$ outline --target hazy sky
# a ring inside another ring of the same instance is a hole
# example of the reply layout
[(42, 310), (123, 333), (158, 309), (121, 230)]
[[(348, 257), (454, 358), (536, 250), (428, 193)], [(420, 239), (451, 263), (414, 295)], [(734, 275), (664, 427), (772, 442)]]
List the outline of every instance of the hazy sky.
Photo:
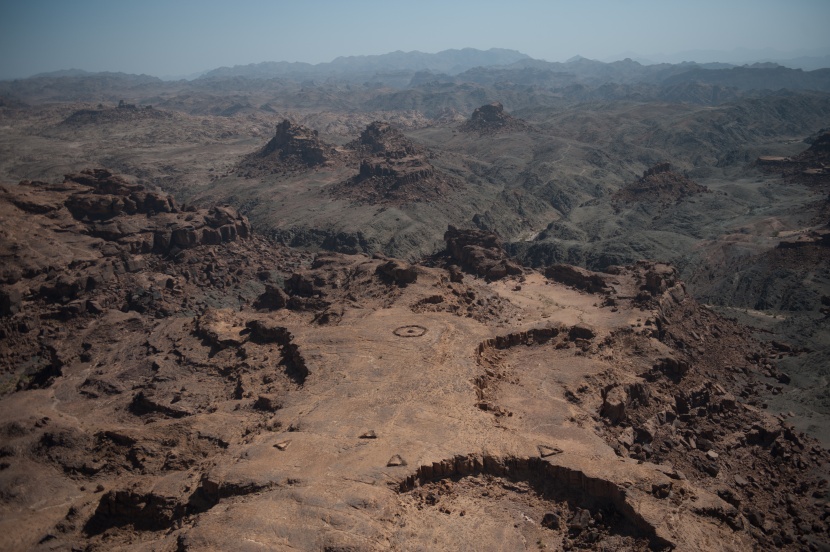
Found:
[(16, 78), (53, 70), (76, 68), (92, 71), (117, 71), (158, 75), (181, 75), (223, 66), (280, 60), (319, 63), (343, 55), (380, 54), (396, 50), (434, 52), (451, 48), (512, 48), (541, 59), (561, 62), (577, 54), (597, 60), (632, 52), (647, 56), (697, 50), (772, 49), (783, 52), (830, 51), (830, 0), (566, 0), (461, 1), (445, 0), (385, 0), (239, 0), (231, 1), (199, 0), (0, 0), (0, 78)]

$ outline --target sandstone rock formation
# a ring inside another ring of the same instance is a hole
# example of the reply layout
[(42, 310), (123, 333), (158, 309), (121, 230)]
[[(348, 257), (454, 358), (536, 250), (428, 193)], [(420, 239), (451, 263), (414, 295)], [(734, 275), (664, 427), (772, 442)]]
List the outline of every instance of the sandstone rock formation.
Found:
[(395, 259), (388, 259), (385, 263), (378, 266), (375, 272), (389, 282), (394, 283), (399, 286), (404, 286), (413, 283), (417, 280), (417, 268)]
[(517, 275), (522, 273), (522, 267), (508, 258), (504, 250), (500, 239), (494, 234), (472, 229), (459, 229), (450, 225), (444, 236), (449, 256), (465, 270), (475, 275), (487, 278), (489, 280), (497, 280), (510, 275)]
[(506, 132), (518, 132), (531, 130), (531, 127), (524, 121), (514, 117), (504, 111), (503, 105), (499, 102), (491, 102), (493, 103), (482, 105), (474, 110), (469, 120), (460, 126), (460, 129), (465, 132), (473, 132), (484, 135), (495, 134)]
[(571, 265), (558, 264), (549, 266), (545, 270), (545, 276), (560, 283), (593, 293), (606, 292), (609, 288), (604, 275)]
[(396, 128), (388, 123), (376, 121), (366, 127), (357, 140), (349, 143), (347, 147), (354, 151), (359, 160), (359, 173), (347, 181), (332, 187), (332, 195), (367, 203), (389, 203), (398, 204), (430, 201), (446, 195), (453, 187), (457, 186), (453, 179), (436, 170), (429, 161), (429, 153), (423, 148), (415, 144)]
[(274, 137), (260, 150), (247, 156), (240, 164), (241, 169), (248, 172), (269, 173), (278, 171), (307, 169), (323, 165), (336, 157), (336, 151), (334, 147), (320, 140), (317, 131), (293, 123), (285, 119), (277, 125)]
[[(124, 275), (139, 273), (147, 269), (156, 255), (186, 258), (186, 250), (207, 245), (219, 245), (251, 237), (251, 229), (247, 219), (230, 206), (219, 206), (206, 210), (182, 210), (170, 196), (147, 190), (103, 169), (96, 169), (68, 175), (61, 184), (23, 181), (19, 185), (0, 189), (3, 216), (10, 224), (4, 229), (0, 255), (3, 267), (0, 277), (3, 300), (0, 305), (5, 313), (13, 314), (21, 309), (21, 301), (41, 298), (59, 305), (57, 313), (62, 317), (101, 309), (100, 301), (86, 297), (90, 292), (103, 290)], [(128, 291), (122, 299), (135, 310), (146, 310), (156, 299), (156, 295), (139, 287)], [(218, 272), (201, 274), (185, 270), (186, 278), (217, 280)], [(172, 278), (166, 286), (175, 291), (177, 284)]]
[[(146, 190), (140, 185), (130, 184), (124, 179), (104, 169), (94, 169), (67, 175), (63, 183), (55, 185), (41, 182), (22, 181), (17, 187), (0, 189), (7, 203), (24, 212), (49, 215), (46, 220), (53, 231), (72, 231), (81, 236), (89, 236), (103, 258), (127, 253), (133, 255), (175, 252), (202, 244), (217, 244), (249, 237), (251, 230), (247, 219), (230, 206), (217, 206), (207, 210), (190, 209), (182, 211), (171, 196)], [(48, 269), (29, 265), (38, 259), (50, 267), (50, 262), (63, 257), (71, 259), (71, 252), (60, 251), (37, 241), (29, 242), (30, 237), (14, 230), (10, 237), (25, 247), (29, 254), (13, 253), (6, 270), (17, 264), (28, 274)], [(132, 262), (127, 258), (125, 266)]]

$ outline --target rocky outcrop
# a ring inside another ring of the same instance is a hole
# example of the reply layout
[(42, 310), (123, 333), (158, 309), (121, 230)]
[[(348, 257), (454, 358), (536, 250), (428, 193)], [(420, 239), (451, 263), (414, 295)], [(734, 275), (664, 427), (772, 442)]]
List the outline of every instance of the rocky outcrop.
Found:
[(390, 190), (398, 187), (416, 183), (434, 176), (434, 169), (420, 157), (405, 157), (401, 158), (365, 159), (361, 161), (358, 180), (368, 180), (374, 178), (390, 180)]
[(514, 117), (504, 111), (503, 105), (499, 102), (493, 102), (476, 108), (468, 121), (461, 125), (460, 129), (465, 132), (475, 132), (481, 134), (494, 134), (506, 132), (515, 132), (526, 131), (532, 128), (524, 121)]
[(121, 214), (131, 215), (138, 214), (174, 213), (180, 210), (172, 197), (156, 192), (146, 191), (143, 186), (130, 183), (125, 179), (105, 169), (87, 169), (79, 173), (65, 175), (65, 184), (79, 184), (82, 188), (68, 197), (64, 204), (75, 218), (86, 220), (106, 220)]
[(293, 123), (285, 119), (277, 125), (274, 137), (259, 151), (247, 156), (240, 164), (240, 169), (267, 173), (279, 170), (293, 170), (317, 167), (325, 164), (336, 157), (336, 151), (334, 147), (320, 140), (317, 131)]
[(630, 203), (652, 203), (667, 204), (674, 203), (684, 198), (709, 191), (708, 188), (672, 171), (671, 163), (663, 162), (655, 165), (644, 171), (643, 176), (636, 181), (625, 185), (615, 193), (614, 198), (615, 202)]
[(271, 284), (266, 284), (265, 291), (258, 297), (253, 306), (257, 309), (272, 310), (278, 310), (286, 307), (289, 299), (287, 294), (280, 288)]
[[(147, 189), (105, 169), (92, 169), (69, 175), (59, 184), (25, 181), (14, 187), (0, 190), (0, 209), (7, 220), (16, 222), (6, 228), (0, 260), (3, 267), (0, 280), (5, 286), (0, 294), (0, 315), (13, 315), (21, 311), (26, 300), (37, 298), (60, 305), (55, 315), (63, 319), (89, 313), (99, 315), (103, 307), (90, 294), (97, 293), (124, 275), (138, 273), (149, 268), (154, 255), (172, 256), (185, 261), (184, 251), (201, 246), (221, 245), (247, 239), (252, 235), (248, 219), (230, 206), (182, 210), (169, 195)], [(170, 274), (162, 285), (124, 289), (124, 308), (138, 312), (164, 311), (161, 287), (170, 293), (181, 293), (181, 281)], [(207, 260), (208, 270), (196, 270), (196, 265), (179, 266), (179, 270), (185, 280), (229, 283), (233, 279), (224, 263)]]
[(677, 271), (672, 265), (650, 261), (640, 261), (633, 266), (633, 275), (639, 287), (639, 292), (633, 300), (641, 305), (656, 304), (665, 309), (673, 308), (681, 303), (687, 296), (685, 284), (679, 280)]
[(56, 185), (40, 182), (22, 181), (19, 187), (6, 193), (6, 199), (24, 211), (35, 213), (51, 212), (53, 219), (61, 215), (57, 212), (63, 207), (84, 226), (83, 233), (124, 246), (130, 254), (140, 254), (152, 252), (163, 253), (175, 248), (179, 250), (200, 245), (214, 245), (246, 238), (251, 234), (251, 228), (247, 219), (231, 206), (215, 206), (207, 210), (182, 210), (171, 196), (159, 192), (146, 190), (141, 184), (133, 184), (105, 169), (88, 169), (78, 173), (66, 175), (63, 184)]
[(278, 310), (284, 308), (300, 311), (321, 311), (330, 306), (330, 302), (325, 300), (326, 292), (322, 287), (323, 282), (312, 273), (302, 272), (294, 273), (285, 280), (282, 290), (272, 284), (266, 284), (266, 290), (254, 301), (254, 307), (261, 310)]
[(567, 328), (559, 326), (552, 326), (548, 327), (536, 328), (525, 331), (492, 337), (478, 344), (477, 353), (480, 361), (488, 353), (493, 350), (504, 350), (522, 345), (543, 344), (564, 333)]
[(609, 291), (609, 287), (606, 281), (606, 277), (598, 273), (585, 269), (571, 265), (561, 264), (556, 264), (546, 268), (544, 273), (547, 278), (591, 293), (603, 293)]
[(518, 275), (522, 273), (522, 267), (508, 258), (502, 246), (501, 240), (494, 234), (479, 230), (467, 229), (459, 229), (451, 225), (445, 233), (444, 237), (449, 255), (467, 272), (492, 280), (500, 279), (510, 275)]
[(260, 157), (276, 156), (283, 160), (293, 159), (299, 161), (308, 166), (324, 164), (331, 154), (332, 148), (319, 140), (318, 132), (299, 125), (295, 125), (286, 119), (277, 125), (275, 135), (260, 152)]
[[(303, 384), (310, 373), (305, 360), (288, 328), (279, 326), (268, 320), (255, 319), (247, 322), (246, 326), (251, 332), (252, 340), (258, 343), (275, 343), (281, 348), (282, 356), (282, 363), (285, 367), (287, 375), (299, 385)], [(272, 403), (275, 399), (269, 399)]]
[[(566, 543), (563, 549), (642, 549), (661, 550), (706, 548), (711, 541), (711, 534), (697, 532), (686, 524), (702, 517), (711, 517), (729, 526), (723, 532), (735, 538), (735, 551), (748, 546), (743, 533), (748, 527), (738, 509), (720, 492), (699, 491), (695, 498), (672, 510), (676, 517), (669, 522), (665, 515), (666, 498), (678, 504), (677, 496), (686, 496), (692, 489), (683, 474), (666, 466), (655, 479), (645, 479), (635, 470), (629, 470), (625, 481), (615, 480), (620, 474), (616, 470), (600, 472), (584, 460), (564, 460), (562, 449), (541, 444), (536, 447), (540, 456), (522, 457), (501, 457), (489, 454), (458, 455), (438, 461), (423, 463), (398, 485), (403, 499), (414, 498), (419, 510), (437, 507), (444, 514), (452, 513), (447, 506), (456, 494), (463, 495), (471, 489), (481, 489), (482, 480), (495, 482), (502, 491), (495, 494), (503, 497), (504, 491), (521, 493), (525, 507), (536, 500), (544, 501), (537, 510), (538, 522), (544, 529), (543, 537), (554, 535)], [(532, 518), (524, 516), (525, 523), (537, 523)], [(624, 533), (626, 541), (618, 539)], [(487, 489), (482, 495), (491, 496)], [(679, 517), (686, 522), (677, 523)]]
[(643, 261), (636, 266), (643, 268), (643, 283), (641, 289), (648, 292), (653, 296), (658, 296), (674, 286), (678, 283), (677, 270), (670, 265), (663, 263), (655, 263)]
[(405, 286), (417, 280), (417, 271), (415, 267), (399, 260), (394, 259), (390, 259), (385, 262), (376, 268), (376, 274), (386, 281), (394, 284), (398, 286)]
[(397, 128), (389, 123), (381, 121), (373, 121), (361, 133), (359, 138), (349, 143), (348, 147), (365, 156), (378, 156), (394, 158), (401, 158), (409, 156), (422, 156), (426, 153), (424, 149), (416, 145)]
[(418, 202), (436, 199), (445, 195), (454, 184), (453, 180), (437, 171), (429, 161), (429, 153), (424, 149), (405, 137), (401, 131), (386, 122), (375, 121), (366, 127), (357, 140), (349, 143), (347, 147), (353, 151), (359, 159), (359, 173), (352, 178), (333, 187), (332, 193), (337, 196), (368, 203), (403, 203)]

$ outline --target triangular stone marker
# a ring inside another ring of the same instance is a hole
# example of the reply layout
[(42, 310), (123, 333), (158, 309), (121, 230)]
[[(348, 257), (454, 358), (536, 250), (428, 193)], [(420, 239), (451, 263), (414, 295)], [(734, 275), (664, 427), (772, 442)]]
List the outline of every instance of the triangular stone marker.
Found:
[(291, 441), (290, 440), (286, 440), (286, 441), (281, 442), (274, 445), (274, 447), (281, 451), (282, 451), (286, 450), (289, 445)]
[(537, 448), (541, 457), (544, 458), (555, 455), (563, 453), (563, 451), (559, 448), (546, 445), (540, 445), (542, 444), (538, 445), (537, 444)]
[(375, 431), (374, 430), (370, 430), (360, 435), (361, 440), (362, 439), (376, 439), (377, 435)]
[(406, 465), (406, 461), (399, 455), (395, 454), (397, 455), (392, 456), (387, 463), (387, 467), (404, 466)]

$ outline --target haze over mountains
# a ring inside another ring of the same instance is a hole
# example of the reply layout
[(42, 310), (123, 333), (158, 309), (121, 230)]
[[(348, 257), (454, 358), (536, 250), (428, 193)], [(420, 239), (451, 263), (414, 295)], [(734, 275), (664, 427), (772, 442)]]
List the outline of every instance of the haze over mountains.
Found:
[[(693, 63), (644, 65), (629, 59), (608, 63), (577, 57), (562, 63), (539, 61), (513, 50), (492, 49), (485, 51), (468, 48), (431, 54), (397, 52), (376, 56), (359, 56), (339, 58), (329, 63), (313, 65), (300, 63), (272, 62), (214, 69), (193, 80), (165, 81), (152, 76), (117, 73), (91, 73), (75, 70), (60, 71), (12, 81), (0, 81), (0, 95), (7, 101), (84, 100), (94, 94), (101, 100), (114, 101), (125, 97), (133, 101), (166, 105), (166, 101), (180, 102), (186, 89), (201, 94), (224, 94), (231, 89), (242, 90), (249, 101), (255, 97), (258, 105), (235, 102), (235, 109), (322, 106), (326, 101), (297, 98), (313, 88), (327, 89), (327, 97), (353, 109), (419, 109), (431, 117), (444, 108), (468, 113), (488, 98), (501, 101), (511, 109), (556, 104), (562, 100), (637, 99), (658, 99), (716, 105), (745, 95), (758, 96), (783, 89), (830, 91), (830, 68), (805, 71), (768, 63), (739, 66), (716, 63), (701, 64)], [(287, 94), (296, 98), (287, 101)]]
[[(380, 55), (339, 57), (329, 62), (314, 64), (300, 62), (270, 61), (210, 69), (179, 78), (160, 77), (165, 80), (239, 76), (251, 78), (276, 78), (313, 79), (338, 78), (354, 81), (389, 72), (426, 72), (442, 75), (454, 76), (477, 67), (508, 66), (513, 69), (531, 66), (543, 68), (553, 71), (574, 70), (573, 63), (577, 61), (588, 62), (596, 61), (576, 55), (563, 62), (548, 62), (536, 59), (515, 50), (495, 48), (480, 50), (473, 48), (443, 50), (437, 53), (409, 52), (398, 51)], [(635, 53), (601, 62), (608, 64), (632, 61), (650, 68), (645, 71), (651, 74), (661, 71), (656, 66), (679, 65), (686, 67), (695, 64), (707, 69), (722, 69), (750, 65), (768, 64), (809, 71), (830, 67), (830, 54), (803, 55), (798, 57), (790, 57), (775, 51), (746, 51), (734, 53), (710, 50), (700, 50), (668, 55), (653, 56), (658, 62)], [(79, 69), (64, 69), (35, 75), (31, 77), (89, 76), (92, 72)]]
[(608, 62), (626, 58), (631, 58), (645, 65), (651, 65), (659, 63), (708, 62), (715, 62), (733, 65), (752, 65), (756, 63), (774, 63), (793, 68), (799, 68), (805, 70), (814, 70), (830, 66), (830, 53), (822, 49), (807, 49), (795, 51), (783, 52), (770, 48), (755, 50), (744, 48), (739, 48), (731, 51), (699, 49), (672, 53), (663, 53), (645, 54), (634, 52), (630, 52), (601, 60)]

